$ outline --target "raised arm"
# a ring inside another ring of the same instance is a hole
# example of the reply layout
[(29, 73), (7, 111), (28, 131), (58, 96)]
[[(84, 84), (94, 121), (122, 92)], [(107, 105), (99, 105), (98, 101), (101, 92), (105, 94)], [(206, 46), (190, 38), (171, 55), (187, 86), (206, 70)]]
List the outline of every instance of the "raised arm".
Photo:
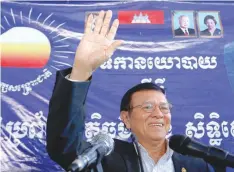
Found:
[[(108, 12), (100, 11), (94, 31), (91, 30), (93, 16), (90, 15), (85, 25), (85, 33), (77, 49), (75, 58), (73, 68), (57, 72), (55, 85), (53, 91), (53, 93), (49, 105), (49, 112), (47, 122), (47, 150), (50, 158), (66, 169), (78, 155), (88, 148), (89, 144), (83, 140), (83, 136), (85, 127), (84, 120), (85, 122), (85, 101), (91, 81), (92, 72), (104, 62), (109, 59), (117, 47), (121, 45), (122, 41), (113, 41), (119, 24), (117, 19), (115, 20), (109, 30), (109, 26), (112, 15), (112, 11), (106, 11)], [(70, 80), (64, 78), (70, 74)], [(69, 81), (74, 80), (78, 82)]]

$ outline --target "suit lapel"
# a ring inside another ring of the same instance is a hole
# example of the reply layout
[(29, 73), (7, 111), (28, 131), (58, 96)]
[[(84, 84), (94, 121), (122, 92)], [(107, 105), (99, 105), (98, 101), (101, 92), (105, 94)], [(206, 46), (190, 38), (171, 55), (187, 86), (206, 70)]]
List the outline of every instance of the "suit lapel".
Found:
[(127, 154), (124, 154), (124, 159), (126, 160), (126, 164), (128, 169), (128, 172), (140, 172), (140, 159), (139, 159), (134, 146), (133, 143), (129, 145), (128, 152)]
[(116, 148), (116, 152), (118, 152), (124, 160), (127, 170), (127, 172), (140, 172), (140, 163), (134, 146), (133, 143), (129, 143), (117, 140), (115, 140), (116, 145), (115, 150)]
[(187, 172), (186, 167), (183, 161), (182, 162), (182, 157), (176, 152), (174, 152), (172, 156), (172, 160), (174, 165), (175, 171), (176, 172), (186, 172), (186, 170)]
[(184, 33), (182, 29), (180, 27), (180, 35), (184, 35)]

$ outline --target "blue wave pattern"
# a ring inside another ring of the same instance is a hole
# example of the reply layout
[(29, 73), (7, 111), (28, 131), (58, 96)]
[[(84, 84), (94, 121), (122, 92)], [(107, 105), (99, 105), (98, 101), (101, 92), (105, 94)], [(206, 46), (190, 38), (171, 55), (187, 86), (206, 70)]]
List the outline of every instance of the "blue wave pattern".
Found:
[(234, 93), (234, 42), (233, 42), (231, 43), (230, 43), (226, 45), (225, 44), (224, 53), (224, 63), (227, 71), (227, 75), (231, 86)]

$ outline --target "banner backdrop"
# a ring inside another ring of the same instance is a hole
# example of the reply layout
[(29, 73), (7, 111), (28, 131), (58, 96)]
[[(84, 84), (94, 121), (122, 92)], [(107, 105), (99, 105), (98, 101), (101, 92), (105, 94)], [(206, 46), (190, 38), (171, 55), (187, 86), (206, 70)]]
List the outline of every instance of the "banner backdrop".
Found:
[[(87, 113), (85, 139), (90, 139), (101, 130), (108, 132), (111, 136), (121, 139), (128, 139), (130, 134), (124, 127), (119, 117), (119, 109), (121, 97), (127, 89), (138, 83), (145, 82), (154, 82), (166, 89), (168, 100), (173, 104), (172, 115), (172, 126), (169, 135), (179, 133), (196, 139), (208, 145), (220, 147), (234, 154), (234, 24), (234, 3), (166, 2), (161, 1), (109, 2), (59, 2), (14, 2), (6, 1), (1, 3), (1, 103), (2, 107), (1, 120), (1, 171), (64, 171), (49, 158), (45, 147), (46, 123), (48, 112), (48, 105), (53, 89), (56, 71), (67, 68), (72, 66), (76, 49), (83, 34), (85, 19), (89, 13), (97, 14), (100, 10), (113, 10), (113, 19), (117, 18), (121, 21), (116, 39), (121, 39), (125, 41), (123, 45), (117, 49), (113, 57), (103, 64), (94, 74), (87, 100)], [(189, 26), (188, 30), (179, 29), (182, 26)]]

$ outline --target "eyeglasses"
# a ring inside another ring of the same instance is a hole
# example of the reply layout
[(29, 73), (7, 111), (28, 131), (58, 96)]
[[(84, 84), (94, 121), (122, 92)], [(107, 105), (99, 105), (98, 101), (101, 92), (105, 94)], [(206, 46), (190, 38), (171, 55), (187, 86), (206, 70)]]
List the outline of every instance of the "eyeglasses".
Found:
[(152, 102), (145, 102), (141, 105), (139, 105), (129, 108), (129, 110), (140, 107), (143, 110), (148, 113), (152, 113), (155, 109), (157, 105), (158, 106), (160, 110), (163, 114), (167, 114), (170, 113), (171, 107), (172, 109), (172, 104), (168, 103), (159, 103), (158, 105)]

